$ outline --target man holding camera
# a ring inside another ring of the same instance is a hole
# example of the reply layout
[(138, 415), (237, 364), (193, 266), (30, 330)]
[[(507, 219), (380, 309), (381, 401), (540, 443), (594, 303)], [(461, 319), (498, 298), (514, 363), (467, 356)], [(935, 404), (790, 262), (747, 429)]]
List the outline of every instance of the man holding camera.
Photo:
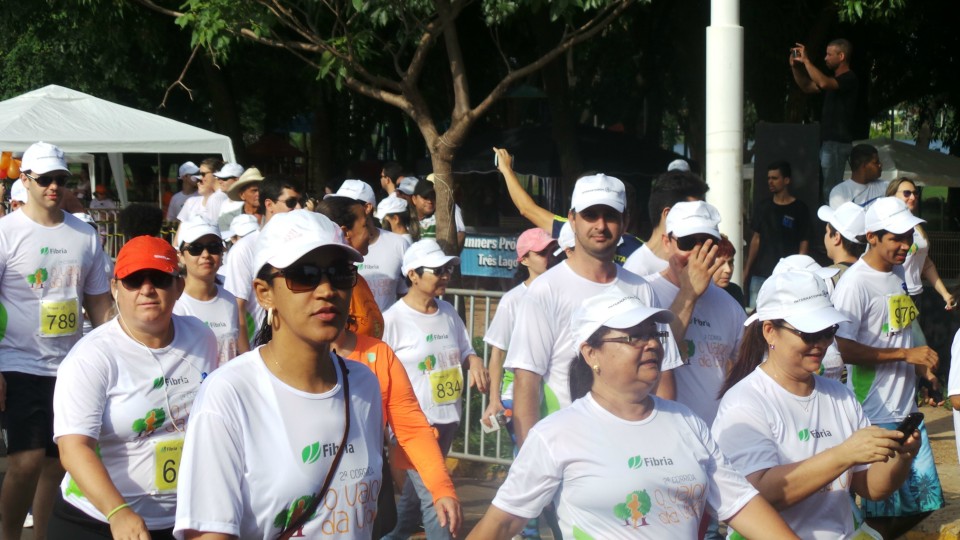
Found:
[(819, 70), (808, 57), (804, 45), (799, 43), (791, 50), (790, 63), (794, 79), (801, 90), (806, 93), (824, 93), (824, 99), (821, 120), (821, 144), (820, 159), (823, 182), (822, 188), (825, 201), (831, 188), (843, 180), (844, 167), (852, 148), (854, 119), (857, 105), (858, 87), (858, 79), (848, 64), (852, 53), (852, 45), (846, 39), (835, 39), (828, 44), (824, 61), (827, 68), (834, 72), (832, 77)]

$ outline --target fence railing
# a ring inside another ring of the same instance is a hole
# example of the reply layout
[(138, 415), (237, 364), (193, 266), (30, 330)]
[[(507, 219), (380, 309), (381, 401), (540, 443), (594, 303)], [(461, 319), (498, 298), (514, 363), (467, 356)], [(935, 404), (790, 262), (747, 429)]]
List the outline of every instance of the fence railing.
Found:
[[(487, 395), (477, 392), (475, 388), (468, 386), (465, 394), (460, 430), (449, 455), (456, 458), (505, 465), (512, 462), (512, 442), (505, 428), (492, 433), (484, 434), (480, 426), (481, 417), (488, 404)], [(483, 358), (484, 364), (488, 366), (490, 355), (490, 347), (481, 340), (494, 316), (499, 300), (505, 293), (497, 291), (489, 291), (458, 289), (448, 289), (442, 298), (453, 304), (464, 319), (470, 337), (477, 354)]]

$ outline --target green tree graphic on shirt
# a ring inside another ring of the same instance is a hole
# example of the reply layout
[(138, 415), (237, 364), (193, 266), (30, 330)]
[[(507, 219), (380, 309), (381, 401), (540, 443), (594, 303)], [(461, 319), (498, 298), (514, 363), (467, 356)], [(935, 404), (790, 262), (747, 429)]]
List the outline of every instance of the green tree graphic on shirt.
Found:
[(36, 272), (27, 276), (26, 278), (31, 287), (43, 288), (43, 283), (48, 280), (49, 276), (48, 271), (44, 268), (38, 268)]
[(625, 521), (624, 525), (629, 526), (631, 521), (633, 522), (633, 527), (638, 528), (642, 526), (647, 526), (646, 516), (649, 512), (651, 508), (651, 501), (650, 497), (645, 490), (631, 492), (625, 499), (625, 502), (615, 506), (613, 510), (614, 516)]
[(434, 355), (428, 355), (423, 362), (418, 363), (418, 369), (423, 373), (431, 371), (435, 368), (436, 364), (436, 359)]
[(151, 434), (165, 423), (165, 413), (163, 409), (158, 408), (150, 411), (144, 417), (133, 422), (132, 426), (132, 430), (138, 433), (138, 437)]
[(573, 540), (594, 540), (594, 538), (578, 527), (573, 525)]
[(306, 495), (294, 500), (292, 504), (287, 508), (280, 511), (275, 517), (273, 524), (275, 528), (283, 529), (296, 520), (307, 508), (313, 501), (314, 495)]

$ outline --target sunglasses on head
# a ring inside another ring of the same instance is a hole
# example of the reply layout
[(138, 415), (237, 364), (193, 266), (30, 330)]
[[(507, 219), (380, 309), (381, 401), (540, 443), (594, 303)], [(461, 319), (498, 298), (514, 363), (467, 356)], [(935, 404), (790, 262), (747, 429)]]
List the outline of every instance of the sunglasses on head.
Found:
[(800, 337), (806, 344), (811, 345), (823, 341), (832, 340), (835, 336), (839, 327), (837, 324), (817, 332), (811, 333), (803, 332), (795, 328), (789, 327), (782, 324), (773, 324), (777, 327), (788, 331)]
[(51, 175), (44, 175), (32, 176), (29, 174), (23, 173), (26, 177), (40, 186), (45, 188), (51, 185), (51, 183), (56, 182), (60, 186), (64, 185), (69, 177), (67, 174)]
[(270, 278), (284, 277), (288, 289), (293, 292), (306, 292), (315, 290), (326, 276), (334, 289), (344, 290), (352, 289), (357, 283), (357, 269), (353, 264), (345, 263), (331, 266), (320, 266), (313, 264), (304, 264), (290, 267), (277, 271), (270, 275)]
[(198, 257), (202, 255), (205, 250), (211, 255), (219, 255), (223, 253), (224, 246), (223, 246), (222, 242), (216, 242), (203, 243), (195, 243), (189, 244), (182, 249), (182, 251), (186, 252), (193, 256)]
[(169, 288), (173, 283), (175, 276), (171, 274), (156, 270), (149, 269), (147, 270), (140, 270), (120, 279), (121, 282), (126, 289), (132, 291), (140, 289), (147, 280), (152, 284), (154, 288), (161, 289)]
[(675, 237), (678, 247), (682, 251), (691, 251), (698, 245), (702, 245), (709, 241), (717, 242), (717, 239), (710, 235), (704, 234), (696, 234), (679, 237)]
[(439, 267), (422, 267), (423, 271), (432, 274), (439, 276), (451, 275), (454, 271), (454, 265), (450, 264)]

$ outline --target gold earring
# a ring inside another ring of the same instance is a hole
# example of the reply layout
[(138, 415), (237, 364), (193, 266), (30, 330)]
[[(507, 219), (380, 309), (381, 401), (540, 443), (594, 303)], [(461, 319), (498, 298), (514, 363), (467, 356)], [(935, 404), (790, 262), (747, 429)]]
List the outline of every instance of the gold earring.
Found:
[(597, 364), (595, 364), (592, 368), (595, 373), (595, 374), (599, 375), (600, 373), (600, 366)]
[(271, 327), (273, 326), (273, 322), (274, 308), (272, 307), (267, 309), (267, 324), (270, 328)]

